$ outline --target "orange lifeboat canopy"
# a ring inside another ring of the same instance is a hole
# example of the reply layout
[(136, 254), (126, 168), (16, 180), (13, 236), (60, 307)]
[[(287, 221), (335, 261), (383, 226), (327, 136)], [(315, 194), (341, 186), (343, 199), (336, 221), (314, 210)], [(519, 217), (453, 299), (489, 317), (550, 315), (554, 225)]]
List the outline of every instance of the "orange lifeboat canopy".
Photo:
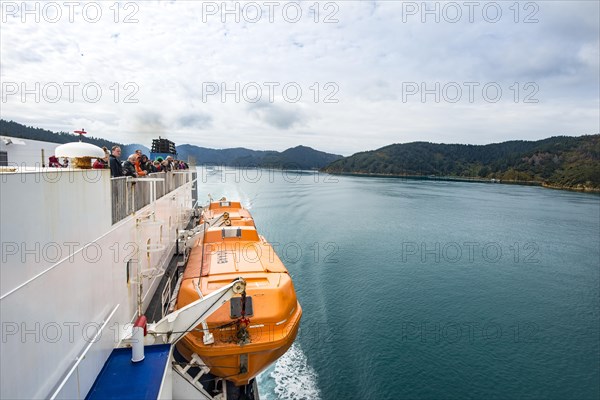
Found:
[[(270, 244), (258, 233), (250, 213), (238, 202), (214, 201), (204, 212), (201, 220), (207, 227), (203, 236), (191, 250), (178, 296), (177, 307), (180, 308), (230, 283), (240, 276), (246, 281), (246, 299), (243, 308), (241, 296), (233, 297), (206, 320), (208, 334), (206, 340), (203, 325), (198, 325), (195, 330), (187, 334), (177, 345), (178, 351), (189, 361), (195, 352), (211, 370), (212, 374), (229, 380), (238, 385), (245, 385), (286, 352), (296, 338), (302, 313), (290, 275)], [(241, 315), (244, 308), (246, 315)]]

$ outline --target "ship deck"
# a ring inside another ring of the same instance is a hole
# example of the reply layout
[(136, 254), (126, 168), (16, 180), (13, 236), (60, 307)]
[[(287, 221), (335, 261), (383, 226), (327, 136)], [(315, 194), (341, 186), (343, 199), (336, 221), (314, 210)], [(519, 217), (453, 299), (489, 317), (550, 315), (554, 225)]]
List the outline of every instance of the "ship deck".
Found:
[(91, 389), (86, 397), (87, 400), (98, 399), (157, 399), (163, 379), (164, 372), (169, 360), (170, 344), (145, 346), (145, 360), (133, 364), (131, 360), (131, 349), (127, 348), (114, 349), (109, 357)]

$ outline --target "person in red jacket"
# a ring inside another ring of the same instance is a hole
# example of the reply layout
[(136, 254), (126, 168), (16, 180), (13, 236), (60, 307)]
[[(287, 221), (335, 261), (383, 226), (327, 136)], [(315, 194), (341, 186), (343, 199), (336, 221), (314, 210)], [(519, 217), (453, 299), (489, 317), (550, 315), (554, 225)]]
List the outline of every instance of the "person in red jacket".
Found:
[(109, 156), (110, 156), (107, 148), (103, 146), (103, 150), (105, 154), (105, 158), (98, 159), (94, 162), (92, 168), (95, 169), (103, 169), (108, 168), (109, 164)]
[(59, 168), (62, 167), (62, 164), (61, 164), (56, 156), (50, 156), (49, 158), (49, 162), (48, 166), (51, 167)]

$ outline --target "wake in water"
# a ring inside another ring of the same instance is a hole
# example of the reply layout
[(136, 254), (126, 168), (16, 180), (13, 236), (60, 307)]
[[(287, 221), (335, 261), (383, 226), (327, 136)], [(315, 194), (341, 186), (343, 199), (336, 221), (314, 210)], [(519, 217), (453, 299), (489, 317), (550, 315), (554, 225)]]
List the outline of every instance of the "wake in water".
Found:
[(317, 377), (313, 368), (309, 366), (305, 355), (298, 344), (294, 343), (286, 353), (276, 362), (274, 367), (271, 367), (261, 374), (258, 378), (259, 391), (261, 399), (270, 400), (317, 400), (321, 398), (320, 392), (317, 383)]

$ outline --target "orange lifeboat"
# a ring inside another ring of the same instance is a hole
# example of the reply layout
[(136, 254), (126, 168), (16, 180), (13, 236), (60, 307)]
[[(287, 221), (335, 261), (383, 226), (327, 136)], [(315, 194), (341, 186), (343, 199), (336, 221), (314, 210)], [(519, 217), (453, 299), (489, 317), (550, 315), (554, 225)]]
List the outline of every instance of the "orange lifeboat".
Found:
[(204, 231), (191, 249), (177, 300), (178, 309), (230, 283), (240, 276), (246, 281), (246, 292), (239, 297), (232, 298), (208, 318), (205, 324), (200, 324), (177, 343), (177, 349), (182, 356), (190, 361), (195, 352), (210, 369), (211, 374), (228, 380), (238, 386), (246, 385), (254, 378), (286, 352), (296, 338), (302, 313), (290, 275), (270, 244), (258, 233), (250, 213), (239, 202), (221, 201), (211, 203), (203, 213), (199, 224), (204, 224)]

